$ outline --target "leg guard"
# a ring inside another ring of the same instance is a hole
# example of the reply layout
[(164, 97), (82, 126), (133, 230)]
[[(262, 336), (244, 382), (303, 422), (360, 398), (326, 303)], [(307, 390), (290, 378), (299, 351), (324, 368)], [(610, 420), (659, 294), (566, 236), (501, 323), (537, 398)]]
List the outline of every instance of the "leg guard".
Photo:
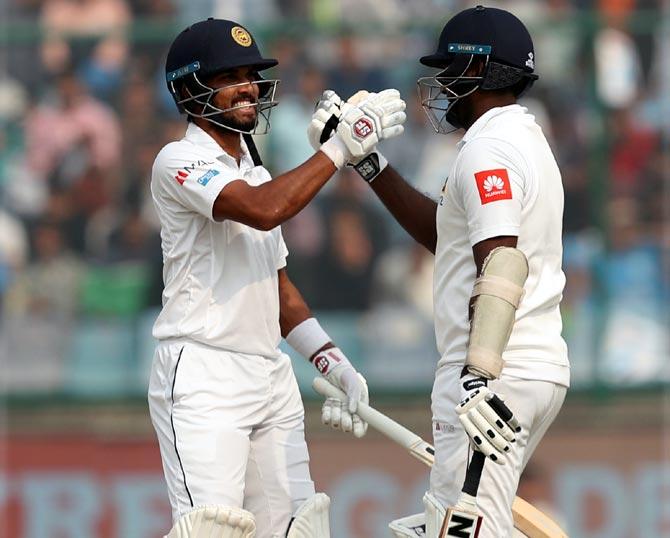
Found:
[(523, 287), (528, 275), (528, 263), (524, 253), (515, 248), (505, 247), (497, 247), (492, 250), (484, 261), (481, 276), (475, 281), (472, 297), (476, 298), (471, 324), (468, 352), (465, 363), (469, 371), (490, 379), (498, 378), (503, 368), (502, 354), (506, 347), (515, 321), (515, 314), (523, 295)]
[(317, 493), (305, 501), (298, 509), (289, 527), (287, 534), (287, 538), (330, 538), (329, 517), (329, 511), (330, 499), (325, 493)]
[(391, 531), (394, 538), (426, 538), (426, 520), (425, 513), (420, 513), (394, 520), (389, 524), (389, 528)]
[(438, 538), (446, 516), (446, 510), (442, 504), (429, 492), (426, 492), (423, 498), (423, 502), (425, 510), (425, 521), (426, 525), (425, 534), (425, 538)]
[(253, 515), (249, 512), (240, 508), (224, 506), (211, 505), (197, 508), (180, 518), (165, 538), (253, 538), (257, 532)]

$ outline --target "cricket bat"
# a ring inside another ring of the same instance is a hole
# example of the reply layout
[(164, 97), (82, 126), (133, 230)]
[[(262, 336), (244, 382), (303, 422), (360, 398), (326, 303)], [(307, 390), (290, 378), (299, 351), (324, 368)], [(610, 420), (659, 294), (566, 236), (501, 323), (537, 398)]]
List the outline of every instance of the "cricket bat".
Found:
[[(411, 431), (382, 413), (363, 402), (359, 402), (357, 414), (371, 426), (391, 440), (403, 447), (414, 457), (428, 466), (432, 466), (434, 462), (434, 447)], [(516, 497), (512, 507), (515, 528), (523, 533), (529, 538), (568, 538), (567, 534), (548, 516), (523, 499)], [(458, 505), (458, 518), (451, 517), (452, 525), (462, 517), (471, 517), (470, 522), (475, 514), (469, 505), (465, 511), (468, 515), (462, 515), (459, 504), (467, 504), (468, 499), (465, 495), (475, 498), (485, 458), (481, 452), (475, 451), (467, 472), (463, 490)], [(322, 396), (346, 400), (346, 395), (339, 389), (331, 384), (324, 377), (316, 377), (313, 382), (313, 389)], [(444, 534), (440, 536), (460, 536), (464, 538), (473, 537), (477, 534)], [(445, 522), (450, 519), (446, 517)], [(475, 528), (473, 532), (479, 530)]]

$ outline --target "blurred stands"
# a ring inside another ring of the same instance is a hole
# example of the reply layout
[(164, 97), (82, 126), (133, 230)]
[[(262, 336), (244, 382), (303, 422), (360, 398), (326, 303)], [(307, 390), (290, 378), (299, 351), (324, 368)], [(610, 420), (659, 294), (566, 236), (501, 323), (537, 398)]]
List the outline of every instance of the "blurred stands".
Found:
[[(153, 344), (150, 329), (160, 303), (162, 276), (158, 226), (149, 191), (151, 162), (162, 145), (181, 136), (185, 127), (163, 85), (163, 58), (173, 36), (187, 23), (211, 15), (244, 21), (258, 37), (263, 51), (281, 60), (273, 75), (282, 80), (279, 107), (273, 111), (271, 135), (257, 139), (268, 168), (276, 174), (295, 166), (311, 154), (305, 131), (316, 97), (328, 86), (346, 95), (360, 88), (398, 87), (409, 104), (407, 134), (384, 145), (388, 159), (420, 189), (437, 197), (454, 156), (456, 136), (434, 135), (417, 102), (414, 80), (423, 72), (416, 59), (432, 47), (444, 20), (468, 3), (456, 0), (403, 1), (243, 0), (15, 0), (7, 6), (1, 42), (5, 75), (0, 81), (0, 291), (3, 392), (4, 396), (143, 397)], [(551, 141), (563, 173), (565, 189), (565, 270), (568, 281), (562, 310), (576, 389), (637, 387), (669, 383), (670, 221), (670, 63), (666, 60), (670, 37), (668, 14), (660, 16), (662, 1), (514, 1), (488, 3), (507, 7), (528, 22), (535, 37), (540, 80), (524, 103), (537, 115)], [(431, 320), (431, 256), (412, 244), (355, 174), (343, 170), (306, 209), (283, 227), (290, 253), (288, 271), (338, 343), (365, 372), (373, 390), (428, 394), (437, 358)], [(312, 368), (298, 359), (296, 369), (303, 385), (312, 378)]]

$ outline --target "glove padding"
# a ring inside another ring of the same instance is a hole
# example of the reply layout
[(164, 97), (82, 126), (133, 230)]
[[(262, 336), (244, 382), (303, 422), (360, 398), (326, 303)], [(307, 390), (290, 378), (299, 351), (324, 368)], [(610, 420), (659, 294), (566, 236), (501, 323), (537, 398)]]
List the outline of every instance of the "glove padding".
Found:
[(308, 139), (315, 150), (319, 149), (327, 136), (326, 125), (331, 129), (336, 122), (336, 134), (344, 144), (349, 154), (347, 161), (356, 162), (372, 151), (380, 140), (397, 136), (404, 131), (403, 123), (406, 119), (405, 111), (406, 106), (396, 89), (388, 89), (378, 93), (370, 93), (362, 90), (351, 96), (345, 104), (333, 90), (326, 90), (319, 101), (308, 128)]
[(515, 433), (521, 432), (521, 427), (511, 411), (497, 395), (488, 388), (486, 379), (478, 377), (467, 372), (461, 379), (462, 393), (462, 401), (456, 407), (459, 419), (471, 441), (473, 448), (480, 451), (492, 460), (501, 465), (505, 463), (503, 455), (510, 450), (510, 443), (516, 442)]
[(380, 140), (387, 139), (400, 135), (404, 130), (403, 124), (406, 120), (405, 103), (401, 98), (398, 90), (388, 89), (376, 94), (371, 94), (356, 106), (349, 103), (343, 103), (340, 108), (341, 112), (337, 132), (351, 154), (352, 159), (357, 159), (366, 155), (374, 149)]
[(359, 401), (367, 402), (369, 401), (367, 384), (363, 376), (357, 373), (347, 358), (339, 348), (335, 347), (321, 351), (311, 360), (317, 369), (330, 383), (343, 391), (347, 396), (347, 401), (343, 402), (334, 398), (328, 398), (325, 402), (322, 409), (322, 422), (336, 429), (341, 429), (346, 432), (353, 431), (356, 437), (362, 437), (367, 432), (367, 423), (355, 414)]
[[(329, 139), (335, 131), (340, 117), (342, 100), (336, 92), (332, 90), (325, 90), (322, 95), (317, 104), (307, 131), (308, 139), (313, 149), (317, 152), (324, 141)], [(329, 123), (329, 128), (326, 136), (324, 138), (324, 131)]]

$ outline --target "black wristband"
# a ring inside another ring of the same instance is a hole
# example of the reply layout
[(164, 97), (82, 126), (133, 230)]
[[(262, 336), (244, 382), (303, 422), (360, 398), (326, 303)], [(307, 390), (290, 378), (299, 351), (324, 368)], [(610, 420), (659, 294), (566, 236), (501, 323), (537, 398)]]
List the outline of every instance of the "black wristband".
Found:
[(353, 167), (357, 173), (368, 183), (372, 181), (381, 171), (379, 156), (376, 152), (372, 152)]

